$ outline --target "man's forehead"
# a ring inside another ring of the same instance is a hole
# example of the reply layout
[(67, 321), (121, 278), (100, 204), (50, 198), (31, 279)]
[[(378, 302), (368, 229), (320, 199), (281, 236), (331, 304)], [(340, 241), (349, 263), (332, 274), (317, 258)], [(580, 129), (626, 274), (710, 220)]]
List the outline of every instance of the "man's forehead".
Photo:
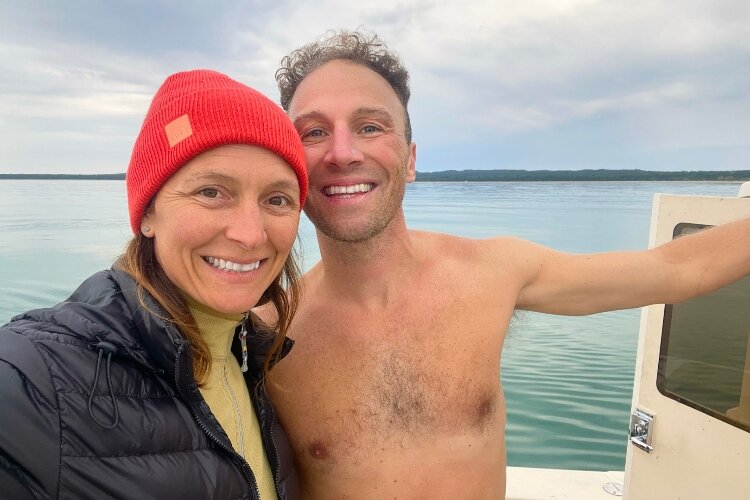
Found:
[[(374, 118), (383, 121), (393, 121), (393, 114), (386, 107), (380, 106), (362, 106), (351, 110), (347, 117), (351, 119), (368, 118)], [(319, 109), (315, 109), (310, 111), (298, 114), (292, 117), (294, 122), (295, 126), (310, 121), (326, 121), (329, 117), (325, 111)]]
[(326, 63), (308, 74), (298, 86), (290, 102), (289, 114), (294, 121), (299, 116), (323, 111), (333, 105), (339, 108), (346, 108), (349, 113), (380, 110), (381, 112), (392, 113), (389, 109), (394, 106), (401, 107), (400, 101), (394, 89), (380, 74), (364, 65), (347, 60), (338, 59)]

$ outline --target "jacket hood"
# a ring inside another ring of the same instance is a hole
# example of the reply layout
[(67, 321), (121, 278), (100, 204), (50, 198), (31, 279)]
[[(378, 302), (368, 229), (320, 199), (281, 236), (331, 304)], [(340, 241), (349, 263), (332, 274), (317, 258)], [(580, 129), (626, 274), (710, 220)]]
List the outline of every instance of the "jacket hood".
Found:
[(136, 283), (130, 275), (114, 268), (96, 273), (87, 279), (64, 301), (50, 308), (32, 310), (12, 318), (12, 321), (40, 321), (48, 324), (46, 328), (51, 334), (68, 335), (93, 347), (100, 342), (108, 342), (117, 348), (116, 356), (124, 356), (153, 370), (172, 371), (178, 343), (184, 342), (178, 328), (163, 319), (167, 316), (149, 294), (144, 293), (144, 301), (149, 308), (144, 308), (138, 300)]
[[(174, 379), (177, 352), (182, 344), (189, 344), (176, 326), (167, 319), (167, 314), (150, 294), (143, 289), (143, 303), (139, 300), (138, 293), (139, 286), (129, 274), (117, 268), (98, 272), (84, 281), (68, 299), (50, 308), (32, 310), (12, 318), (13, 322), (21, 320), (48, 322), (47, 331), (54, 335), (67, 335), (89, 344), (92, 349), (100, 342), (108, 342), (117, 348), (116, 355), (126, 357), (152, 370), (161, 371), (170, 375), (169, 379)], [(247, 321), (248, 336), (247, 341), (251, 355), (248, 361), (253, 373), (259, 373), (262, 369), (265, 358), (273, 343), (275, 334), (271, 331), (255, 330), (252, 321)], [(292, 340), (286, 339), (282, 353), (282, 358), (291, 348)], [(235, 336), (232, 350), (236, 355), (239, 351), (239, 342)]]

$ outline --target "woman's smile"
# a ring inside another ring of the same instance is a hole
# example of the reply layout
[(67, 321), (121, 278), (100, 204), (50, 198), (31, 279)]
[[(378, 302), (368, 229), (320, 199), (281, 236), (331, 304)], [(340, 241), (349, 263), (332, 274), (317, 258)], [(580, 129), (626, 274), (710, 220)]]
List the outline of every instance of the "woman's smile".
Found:
[(225, 271), (239, 273), (246, 273), (258, 269), (261, 263), (261, 260), (259, 260), (245, 264), (228, 260), (220, 259), (222, 258), (208, 256), (203, 258), (206, 262), (214, 267), (214, 268)]

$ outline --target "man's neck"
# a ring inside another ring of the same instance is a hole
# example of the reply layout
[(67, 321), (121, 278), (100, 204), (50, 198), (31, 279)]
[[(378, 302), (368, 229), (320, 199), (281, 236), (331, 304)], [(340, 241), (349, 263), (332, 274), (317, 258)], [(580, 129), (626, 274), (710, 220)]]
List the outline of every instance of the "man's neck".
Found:
[(323, 284), (338, 296), (344, 297), (369, 309), (385, 308), (396, 294), (403, 292), (403, 284), (417, 268), (418, 257), (415, 251), (414, 243), (403, 217), (397, 217), (379, 234), (362, 242), (348, 242), (336, 241), (318, 232), (318, 240), (321, 253), (321, 260)]

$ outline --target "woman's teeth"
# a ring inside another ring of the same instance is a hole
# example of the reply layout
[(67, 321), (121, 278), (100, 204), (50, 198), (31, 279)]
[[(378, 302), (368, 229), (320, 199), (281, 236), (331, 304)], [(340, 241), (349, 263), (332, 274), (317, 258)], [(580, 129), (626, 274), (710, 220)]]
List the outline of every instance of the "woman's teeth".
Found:
[(247, 264), (241, 264), (226, 260), (213, 257), (204, 257), (204, 260), (218, 269), (227, 271), (238, 272), (246, 272), (254, 270), (258, 268), (260, 264), (260, 261)]

